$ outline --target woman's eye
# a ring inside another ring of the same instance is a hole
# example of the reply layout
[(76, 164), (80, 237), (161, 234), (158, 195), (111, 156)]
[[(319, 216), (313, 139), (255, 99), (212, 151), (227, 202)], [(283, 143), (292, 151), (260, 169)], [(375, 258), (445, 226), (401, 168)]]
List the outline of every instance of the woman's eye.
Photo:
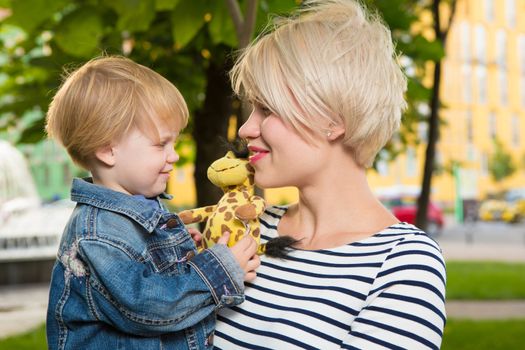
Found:
[(271, 114), (272, 114), (272, 112), (269, 108), (261, 106), (259, 108), (263, 115), (268, 116)]

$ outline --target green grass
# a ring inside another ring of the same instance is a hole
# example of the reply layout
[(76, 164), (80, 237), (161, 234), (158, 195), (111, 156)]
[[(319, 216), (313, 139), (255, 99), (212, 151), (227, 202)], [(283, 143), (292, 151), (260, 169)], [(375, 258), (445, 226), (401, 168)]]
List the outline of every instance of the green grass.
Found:
[(0, 350), (43, 350), (47, 349), (46, 337), (45, 332), (45, 326), (43, 325), (36, 329), (27, 333), (20, 335), (7, 338), (0, 340)]
[(518, 299), (525, 299), (525, 263), (485, 262), (466, 262), (452, 261), (447, 263), (447, 299), (493, 300)]
[(525, 331), (525, 319), (523, 320), (481, 321), (461, 320), (448, 320), (445, 329), (442, 347), (441, 350), (468, 350), (472, 349), (481, 350), (515, 350), (524, 348), (523, 341), (523, 335)]

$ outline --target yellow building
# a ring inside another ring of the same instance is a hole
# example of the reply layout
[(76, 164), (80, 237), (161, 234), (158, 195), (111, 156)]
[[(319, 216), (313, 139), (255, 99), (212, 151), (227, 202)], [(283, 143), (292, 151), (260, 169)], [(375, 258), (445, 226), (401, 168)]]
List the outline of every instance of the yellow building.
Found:
[[(446, 45), (446, 55), (442, 67), (441, 101), (445, 107), (440, 111), (444, 124), (441, 128), (436, 158), (439, 166), (446, 168), (453, 162), (460, 162), (461, 197), (472, 199), (483, 199), (487, 194), (511, 188), (525, 187), (525, 141), (523, 137), (525, 133), (525, 0), (458, 0), (456, 12)], [(419, 185), (421, 181), (425, 149), (424, 145), (409, 148), (408, 152), (389, 164), (379, 164), (378, 171), (370, 171), (370, 184), (376, 188), (397, 185)], [(501, 141), (506, 151), (511, 154), (518, 169), (512, 176), (498, 183), (493, 182), (488, 169), (489, 158), (494, 151), (494, 139)], [(449, 172), (444, 171), (435, 175), (432, 182), (432, 199), (451, 204), (455, 197), (454, 179)], [(426, 139), (426, 125), (421, 125), (419, 136), (422, 140)]]
[[(460, 162), (461, 196), (466, 199), (483, 199), (487, 194), (510, 188), (525, 187), (525, 0), (458, 0), (455, 16), (447, 41), (442, 71), (441, 99), (445, 108), (440, 111), (444, 123), (441, 127), (436, 159), (439, 166), (446, 169), (453, 162)], [(421, 145), (409, 147), (406, 153), (391, 162), (379, 162), (378, 169), (369, 171), (370, 185), (378, 191), (394, 187), (414, 188), (420, 186), (425, 155), (426, 123), (421, 123), (418, 136), (423, 141)], [(492, 180), (488, 168), (490, 156), (494, 151), (493, 141), (495, 137), (502, 142), (507, 152), (511, 154), (518, 169), (511, 177), (497, 184)], [(178, 171), (172, 180), (170, 189), (176, 194), (174, 204), (182, 206), (192, 206), (195, 201), (192, 165)], [(432, 183), (432, 200), (452, 205), (456, 194), (453, 176), (447, 170), (435, 174)], [(293, 188), (267, 190), (266, 197), (269, 203), (279, 204), (295, 200), (297, 193)]]

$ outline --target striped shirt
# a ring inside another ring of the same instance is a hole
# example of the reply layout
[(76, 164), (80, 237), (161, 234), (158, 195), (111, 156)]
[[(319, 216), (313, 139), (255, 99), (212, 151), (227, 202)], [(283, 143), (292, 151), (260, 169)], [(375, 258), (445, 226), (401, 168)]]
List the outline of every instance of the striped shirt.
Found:
[[(406, 223), (399, 223), (363, 240), (335, 248), (318, 250), (292, 250), (286, 259), (278, 259), (262, 256), (256, 280), (246, 284), (245, 302), (231, 309), (220, 309), (214, 343), (216, 349), (283, 349), (439, 349), (446, 319), (445, 312), (445, 266), (440, 248), (437, 243), (416, 227)], [(281, 207), (269, 207), (261, 217), (262, 242), (277, 236), (277, 224), (287, 208)]]

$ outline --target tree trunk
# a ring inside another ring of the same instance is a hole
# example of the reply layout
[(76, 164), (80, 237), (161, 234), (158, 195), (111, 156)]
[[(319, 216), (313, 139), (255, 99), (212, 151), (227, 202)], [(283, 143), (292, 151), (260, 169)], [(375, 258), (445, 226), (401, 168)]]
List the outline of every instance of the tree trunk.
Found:
[[(431, 185), (435, 162), (436, 145), (439, 139), (439, 120), (440, 98), (441, 69), (442, 63), (442, 59), (435, 61), (433, 80), (433, 87), (430, 105), (431, 112), (429, 121), (428, 136), (426, 154), (421, 192), (418, 199), (418, 209), (416, 217), (416, 225), (424, 231), (427, 227), (427, 216)], [(456, 10), (457, 0), (452, 0), (449, 5), (450, 7), (450, 14), (445, 28), (441, 28), (440, 11), (440, 0), (433, 0), (431, 4), (434, 21), (433, 26), (436, 40), (440, 42), (443, 48), (445, 48), (446, 40), (454, 18)]]
[(430, 105), (431, 111), (429, 121), (428, 136), (425, 161), (424, 168), (423, 179), (421, 188), (421, 192), (418, 198), (418, 209), (416, 217), (416, 226), (423, 230), (426, 230), (427, 224), (427, 216), (431, 185), (431, 184), (435, 161), (435, 151), (437, 142), (439, 138), (439, 94), (441, 75), (441, 59), (435, 63), (434, 72), (434, 83)]
[(227, 132), (229, 116), (232, 114), (232, 96), (233, 94), (227, 74), (231, 67), (231, 61), (227, 59), (223, 63), (211, 62), (207, 70), (207, 80), (206, 95), (203, 108), (195, 113), (193, 135), (196, 145), (196, 150), (195, 171), (194, 176), (197, 195), (197, 207), (208, 205), (215, 204), (223, 194), (222, 190), (211, 183), (207, 177), (207, 170), (210, 164), (215, 160), (223, 156), (226, 150), (225, 143), (227, 139)]

